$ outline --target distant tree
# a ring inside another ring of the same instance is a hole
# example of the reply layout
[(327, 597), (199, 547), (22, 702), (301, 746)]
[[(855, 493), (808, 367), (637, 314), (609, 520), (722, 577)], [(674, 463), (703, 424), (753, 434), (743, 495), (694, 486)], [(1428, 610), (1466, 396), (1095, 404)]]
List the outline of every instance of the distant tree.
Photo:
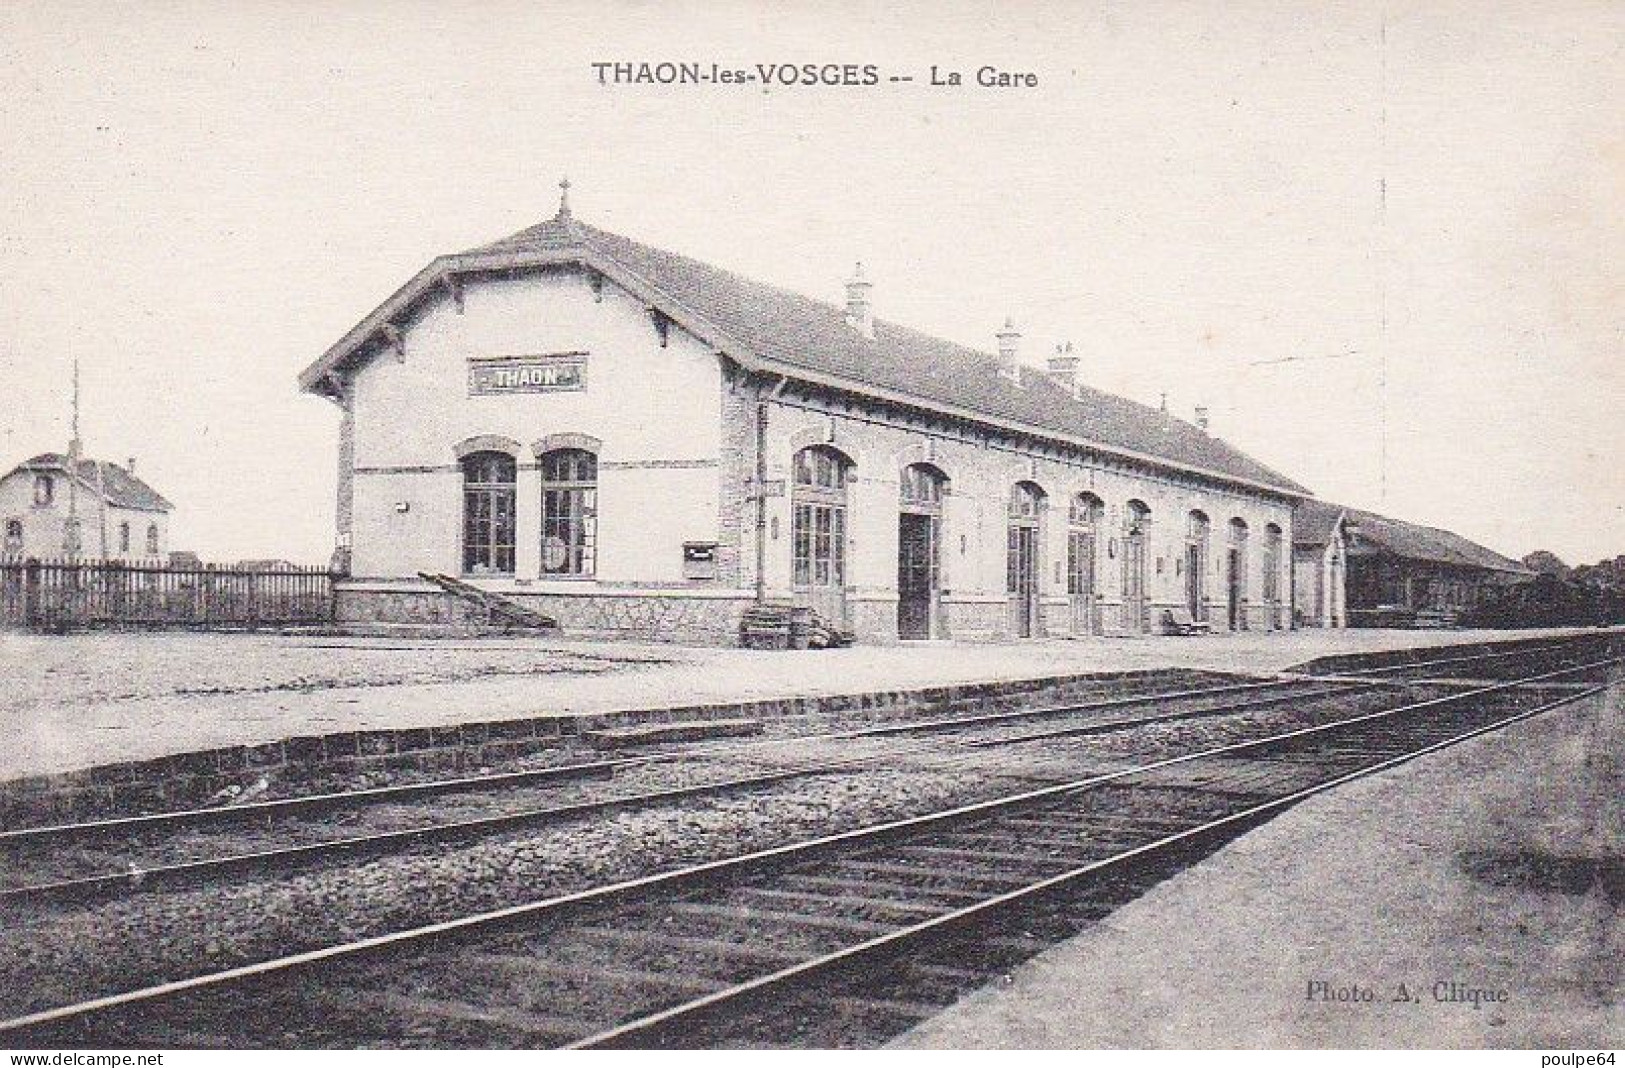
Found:
[(1527, 567), (1540, 574), (1552, 575), (1561, 578), (1567, 578), (1572, 570), (1555, 554), (1545, 550), (1536, 550), (1524, 557), (1521, 562)]
[(1525, 565), (1538, 572), (1535, 579), (1494, 590), (1477, 607), (1464, 614), (1462, 621), (1467, 626), (1520, 628), (1519, 627), (1625, 624), (1625, 556), (1568, 569), (1555, 555), (1542, 551), (1524, 558)]

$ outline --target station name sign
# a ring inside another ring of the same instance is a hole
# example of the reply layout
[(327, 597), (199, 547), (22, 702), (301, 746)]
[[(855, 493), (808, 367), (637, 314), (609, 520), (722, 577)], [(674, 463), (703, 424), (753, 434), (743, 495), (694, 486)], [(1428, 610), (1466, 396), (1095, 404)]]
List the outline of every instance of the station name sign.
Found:
[(584, 390), (587, 355), (584, 351), (526, 356), (475, 357), (469, 359), (468, 382), (470, 396)]

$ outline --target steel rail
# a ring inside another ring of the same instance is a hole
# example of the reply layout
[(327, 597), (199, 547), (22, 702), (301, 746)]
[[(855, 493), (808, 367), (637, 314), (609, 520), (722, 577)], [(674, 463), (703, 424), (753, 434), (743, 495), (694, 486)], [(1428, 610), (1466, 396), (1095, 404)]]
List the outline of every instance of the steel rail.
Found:
[(747, 752), (754, 749), (803, 743), (930, 732), (1018, 719), (1067, 715), (1161, 701), (1180, 700), (1310, 684), (1317, 681), (1358, 685), (1357, 681), (1299, 676), (1193, 689), (1162, 691), (1084, 702), (925, 720), (832, 732), (689, 747), (684, 749), (544, 768), (374, 787), (252, 802), (240, 805), (185, 809), (97, 820), (0, 830), (0, 846), (34, 839), (91, 836), (151, 826), (175, 827), (219, 821), (227, 822), (370, 803), (534, 784), (554, 780), (613, 776), (615, 772), (659, 762)]
[[(101, 834), (148, 826), (180, 827), (200, 823), (237, 821), (301, 811), (320, 811), (336, 807), (461, 792), (473, 792), (559, 780), (612, 776), (616, 771), (666, 760), (747, 751), (751, 749), (803, 741), (837, 740), (939, 730), (1011, 720), (1067, 714), (1143, 703), (1302, 684), (1316, 675), (1297, 676), (1199, 689), (1166, 691), (1086, 702), (935, 719), (825, 733), (692, 747), (679, 752), (662, 752), (543, 768), (365, 788), (251, 802), (0, 830), (0, 845), (37, 838), (63, 838)], [(1361, 676), (1477, 659), (1496, 658), (1559, 648), (1594, 636), (1583, 633), (1527, 650), (1514, 650), (1336, 673), (1324, 681), (1354, 685)]]
[[(1332, 673), (1337, 676), (1350, 677), (1377, 675), (1409, 670), (1436, 667), (1442, 665), (1554, 652), (1572, 646), (1594, 641), (1600, 636), (1593, 634), (1578, 634), (1556, 639), (1548, 643), (1528, 644), (1515, 640), (1503, 644), (1519, 646), (1512, 649), (1490, 651), (1463, 656), (1456, 656), (1380, 666)], [(1602, 636), (1604, 645), (1613, 635), (1608, 634)], [(1490, 646), (1497, 643), (1484, 643)]]
[[(407, 828), (210, 857), (0, 889), (0, 902), (20, 902), (62, 898), (80, 899), (120, 891), (149, 891), (186, 879), (345, 854), (385, 852), (391, 849), (488, 834), (520, 827), (712, 795), (858, 769), (937, 748), (935, 740), (839, 760), (825, 760), (762, 773), (703, 783)], [(1341, 692), (1340, 688), (1328, 686), (1317, 690), (1129, 718), (1097, 721), (1054, 732), (1075, 735), (1111, 733), (1156, 723), (1229, 714), (1299, 700), (1313, 700)], [(971, 740), (960, 744), (975, 748), (1024, 744), (1050, 734)]]
[(1609, 682), (1532, 709), (1526, 710), (1279, 797), (1050, 876), (902, 928), (644, 1016), (568, 1044), (567, 1049), (623, 1047), (629, 1039), (646, 1036), (742, 1000), (759, 997), (779, 987), (848, 966), (971, 921), (984, 919), (992, 914), (1076, 882), (1133, 859), (1153, 854), (1293, 805), (1322, 792), (1389, 769), (1472, 738), (1595, 695), (1609, 689)]
[[(1154, 761), (1146, 764), (913, 817), (905, 818), (656, 873), (529, 902), (212, 972), (56, 1007), (0, 1021), (0, 1036), (104, 1012), (272, 975), (282, 975), (337, 960), (414, 946), (438, 937), (495, 928), (501, 924), (534, 919), (575, 908), (605, 904), (641, 893), (774, 867), (834, 849), (883, 840), (901, 834), (1030, 805), (1163, 768), (1290, 740), (1514, 689), (1523, 684), (1624, 663), (1625, 657), (1615, 657), (1331, 722)], [(1571, 695), (1545, 707), (1555, 707), (1586, 695)]]

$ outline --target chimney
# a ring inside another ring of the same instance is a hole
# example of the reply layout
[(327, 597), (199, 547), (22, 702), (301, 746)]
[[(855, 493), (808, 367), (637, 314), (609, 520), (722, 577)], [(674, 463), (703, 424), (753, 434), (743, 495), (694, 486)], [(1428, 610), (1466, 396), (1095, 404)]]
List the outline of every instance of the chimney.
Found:
[(998, 346), (999, 374), (1020, 385), (1020, 369), (1017, 359), (1018, 350), (1021, 334), (1014, 326), (1012, 318), (1007, 317), (1003, 327), (996, 335)]
[(856, 266), (853, 278), (846, 283), (846, 323), (869, 340), (875, 338), (870, 295), (872, 284), (864, 276), (861, 261)]
[(134, 475), (136, 468), (136, 458), (132, 456), (127, 458), (126, 470), (132, 475)]
[(1205, 406), (1197, 406), (1195, 409), (1195, 423), (1196, 427), (1206, 433), (1209, 429), (1209, 409)]
[(1070, 392), (1076, 392), (1076, 375), (1078, 359), (1074, 354), (1071, 342), (1056, 345), (1056, 353), (1049, 358), (1047, 368), (1049, 376), (1058, 384)]

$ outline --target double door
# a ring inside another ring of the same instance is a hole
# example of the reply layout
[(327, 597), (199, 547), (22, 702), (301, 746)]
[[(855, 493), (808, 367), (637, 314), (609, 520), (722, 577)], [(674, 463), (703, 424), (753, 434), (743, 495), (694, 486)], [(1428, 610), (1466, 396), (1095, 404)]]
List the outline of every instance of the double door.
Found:
[(1038, 531), (1035, 525), (1017, 524), (1009, 527), (1008, 546), (1007, 585), (1013, 634), (1021, 638), (1033, 637), (1039, 628), (1038, 577)]

